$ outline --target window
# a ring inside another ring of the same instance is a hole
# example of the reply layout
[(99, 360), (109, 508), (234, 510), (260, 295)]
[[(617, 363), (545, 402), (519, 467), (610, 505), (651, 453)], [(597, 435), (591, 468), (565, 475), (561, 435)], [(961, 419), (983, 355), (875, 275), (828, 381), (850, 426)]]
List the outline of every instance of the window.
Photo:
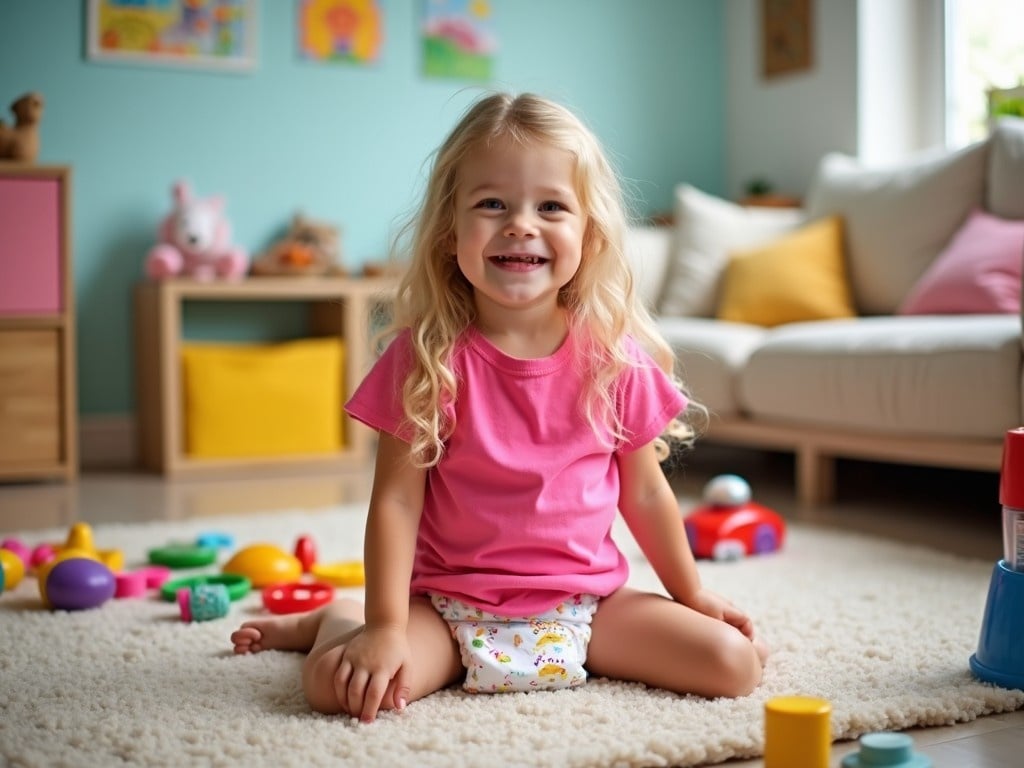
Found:
[(1024, 3), (1019, 0), (945, 0), (946, 58), (946, 128), (947, 144), (956, 148), (981, 139), (988, 133), (989, 93), (990, 89), (1020, 89), (1019, 93), (1006, 94), (1022, 100), (1018, 103), (1024, 108)]

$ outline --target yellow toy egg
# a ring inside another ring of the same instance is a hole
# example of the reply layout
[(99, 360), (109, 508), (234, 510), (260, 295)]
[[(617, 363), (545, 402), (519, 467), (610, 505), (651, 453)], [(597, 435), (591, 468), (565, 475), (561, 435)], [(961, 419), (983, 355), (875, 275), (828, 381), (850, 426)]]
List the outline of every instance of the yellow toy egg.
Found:
[(222, 569), (224, 573), (242, 575), (250, 580), (253, 587), (260, 588), (299, 580), (302, 574), (302, 566), (298, 558), (271, 544), (256, 544), (242, 548), (229, 559)]
[(19, 556), (13, 552), (5, 549), (0, 549), (0, 566), (3, 572), (3, 578), (0, 582), (0, 591), (8, 591), (16, 588), (24, 576), (24, 564)]

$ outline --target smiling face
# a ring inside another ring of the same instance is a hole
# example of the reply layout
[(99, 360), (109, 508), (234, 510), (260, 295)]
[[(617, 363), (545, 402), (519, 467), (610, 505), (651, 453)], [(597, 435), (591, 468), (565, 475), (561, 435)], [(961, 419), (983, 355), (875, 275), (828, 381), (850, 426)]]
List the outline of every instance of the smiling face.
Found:
[(474, 289), (474, 301), (483, 320), (502, 310), (533, 310), (558, 312), (558, 291), (572, 279), (580, 265), (587, 218), (574, 188), (575, 161), (570, 152), (536, 143), (522, 144), (505, 139), (474, 149), (459, 163), (455, 201), (455, 248), (459, 269)]

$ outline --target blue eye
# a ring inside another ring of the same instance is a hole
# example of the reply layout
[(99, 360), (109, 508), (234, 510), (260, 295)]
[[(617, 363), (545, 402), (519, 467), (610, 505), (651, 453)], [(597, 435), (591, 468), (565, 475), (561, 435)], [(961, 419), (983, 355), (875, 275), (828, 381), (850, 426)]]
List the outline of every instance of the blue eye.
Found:
[(539, 211), (547, 213), (559, 212), (567, 209), (560, 203), (555, 201), (546, 201), (539, 206)]

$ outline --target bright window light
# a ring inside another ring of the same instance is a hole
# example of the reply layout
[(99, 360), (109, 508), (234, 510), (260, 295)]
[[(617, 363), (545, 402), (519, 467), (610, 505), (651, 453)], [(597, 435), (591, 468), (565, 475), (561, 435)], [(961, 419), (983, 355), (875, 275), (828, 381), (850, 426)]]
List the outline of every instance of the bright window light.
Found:
[(988, 95), (990, 89), (1024, 88), (1024, 2), (1020, 0), (946, 0), (946, 101), (947, 143), (956, 148), (984, 138), (989, 130)]

